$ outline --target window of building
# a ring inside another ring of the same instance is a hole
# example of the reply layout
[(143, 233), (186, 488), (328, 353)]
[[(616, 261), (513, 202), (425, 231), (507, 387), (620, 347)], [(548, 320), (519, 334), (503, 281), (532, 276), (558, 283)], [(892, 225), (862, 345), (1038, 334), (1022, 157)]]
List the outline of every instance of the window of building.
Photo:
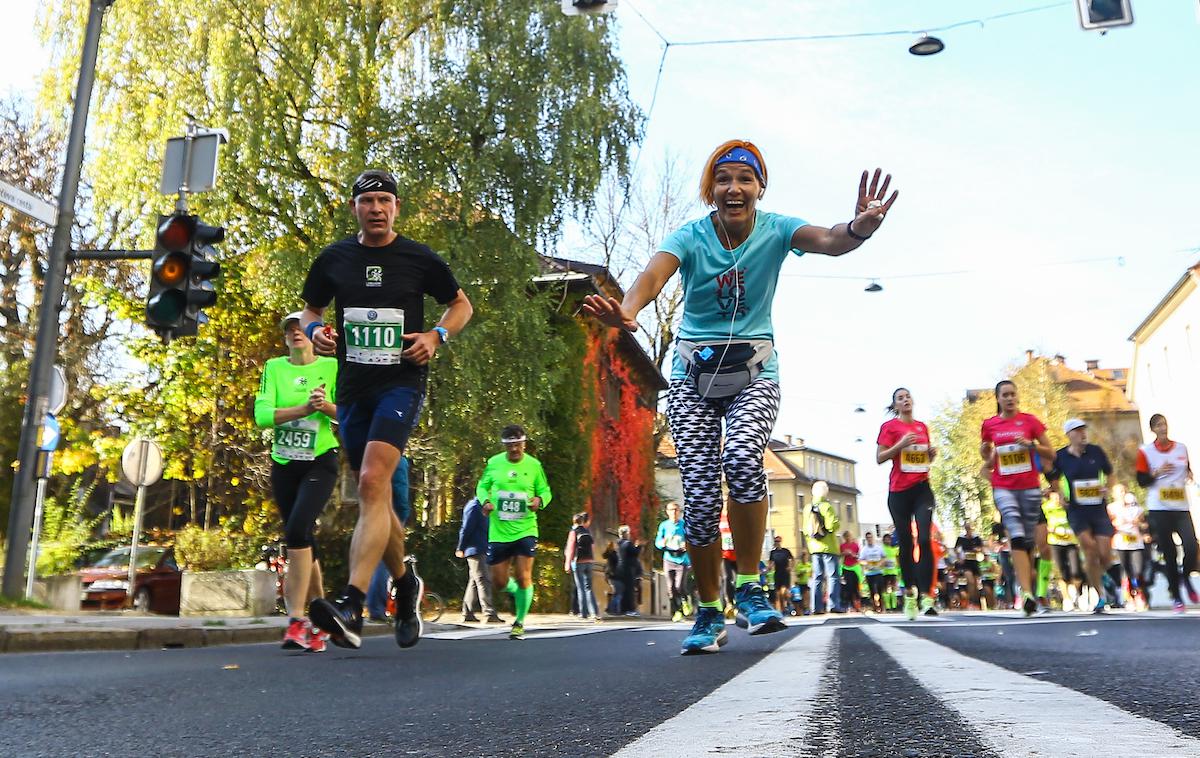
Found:
[(797, 508), (798, 512), (802, 513), (805, 508), (805, 496), (801, 493), (797, 493)]
[(768, 503), (768, 512), (776, 512), (774, 504), (773, 492), (768, 489), (767, 497)]

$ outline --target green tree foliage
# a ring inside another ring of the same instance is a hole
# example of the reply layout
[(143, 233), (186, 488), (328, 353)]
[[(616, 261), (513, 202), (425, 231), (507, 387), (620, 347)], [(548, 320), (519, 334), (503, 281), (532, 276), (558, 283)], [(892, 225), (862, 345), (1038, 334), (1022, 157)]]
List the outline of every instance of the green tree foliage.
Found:
[[(120, 336), (125, 328), (116, 313), (102, 302), (93, 286), (122, 287), (136, 280), (126, 267), (84, 262), (68, 263), (69, 282), (59, 314), (62, 338), (57, 363), (64, 368), (68, 386), (67, 405), (58, 415), (64, 441), (55, 459), (55, 472), (66, 475), (51, 479), (48, 496), (68, 500), (75, 487), (70, 477), (88, 471), (88, 480), (94, 479), (97, 456), (92, 443), (107, 434), (108, 421), (98, 383), (115, 352), (111, 338)], [(42, 288), (51, 231), (40, 222), (0, 206), (0, 467), (0, 533), (7, 529), (13, 467), (17, 453), (29, 367), (36, 331), (36, 295)], [(0, 176), (45, 198), (54, 197), (61, 168), (62, 139), (47, 120), (32, 113), (28, 103), (11, 99), (0, 104)], [(121, 213), (104, 214), (77, 222), (72, 237), (77, 248), (103, 248), (124, 230), (125, 220)], [(81, 188), (82, 205), (91, 205), (92, 189), (86, 180)]]
[[(938, 461), (931, 471), (931, 482), (937, 501), (937, 518), (947, 528), (959, 529), (969, 520), (980, 533), (989, 533), (991, 524), (998, 520), (979, 450), (981, 423), (997, 413), (994, 391), (989, 389), (979, 392), (977, 396), (943, 408), (931, 423), (931, 433), (938, 448)], [(1047, 426), (1047, 436), (1056, 449), (1067, 442), (1062, 430), (1063, 424), (1071, 415), (1066, 389), (1055, 380), (1049, 361), (1041, 357), (1012, 367), (1002, 375), (1015, 382), (1019, 390), (1020, 409), (1037, 417)]]
[[(156, 193), (163, 144), (190, 120), (229, 131), (216, 191), (192, 197), (193, 211), (226, 228), (218, 302), (198, 337), (162, 346), (143, 336), (127, 339), (128, 353), (147, 369), (119, 374), (94, 392), (115, 419), (157, 438), (167, 454), (167, 477), (187, 481), (191, 520), (223, 521), (248, 534), (270, 516), (263, 437), (252, 425), (250, 409), (262, 362), (281, 351), (275, 325), (279, 314), (296, 309), (304, 273), (322, 246), (355, 230), (347, 204), (348, 184), (364, 166), (384, 166), (397, 173), (402, 205), (396, 228), (446, 256), (477, 311), (471, 326), (436, 359), (421, 425), (412, 439), (417, 523), (440, 523), (466, 498), (503, 422), (519, 422), (548, 443), (579, 437), (577, 429), (562, 429), (578, 398), (558, 391), (579, 381), (569, 331), (554, 326), (561, 302), (533, 285), (538, 251), (554, 243), (565, 216), (590, 214), (593, 196), (605, 170), (624, 176), (640, 124), (606, 18), (564, 18), (555, 4), (534, 0), (239, 0), (163, 0), (153, 3), (117, 2), (106, 16), (84, 174), (92, 180), (91, 216), (142, 220), (117, 226), (110, 245), (145, 249), (154, 234), (147, 221), (171, 202)], [(42, 106), (50, 119), (61, 120), (69, 109), (87, 4), (52, 0), (41, 17), (55, 62), (44, 77)], [(84, 286), (120, 317), (140, 322), (144, 283), (91, 275)], [(119, 447), (91, 439), (88, 449), (112, 471)], [(578, 450), (562, 457), (566, 469), (577, 464)], [(578, 489), (578, 480), (561, 484), (560, 493)]]

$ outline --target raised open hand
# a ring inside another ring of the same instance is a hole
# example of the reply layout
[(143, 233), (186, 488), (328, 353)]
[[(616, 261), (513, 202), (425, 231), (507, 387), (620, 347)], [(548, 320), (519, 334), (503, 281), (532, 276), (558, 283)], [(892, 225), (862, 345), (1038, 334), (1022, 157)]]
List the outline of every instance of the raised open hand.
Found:
[(588, 295), (583, 300), (581, 307), (584, 312), (610, 327), (621, 328), (631, 332), (636, 332), (639, 328), (636, 320), (626, 316), (621, 307), (621, 303), (613, 297), (607, 297), (600, 295)]
[(880, 184), (881, 169), (876, 168), (868, 186), (868, 171), (864, 170), (860, 179), (855, 218), (853, 225), (854, 232), (863, 236), (871, 236), (879, 227), (898, 196), (898, 191), (893, 191), (890, 197), (885, 200), (892, 176), (888, 173)]

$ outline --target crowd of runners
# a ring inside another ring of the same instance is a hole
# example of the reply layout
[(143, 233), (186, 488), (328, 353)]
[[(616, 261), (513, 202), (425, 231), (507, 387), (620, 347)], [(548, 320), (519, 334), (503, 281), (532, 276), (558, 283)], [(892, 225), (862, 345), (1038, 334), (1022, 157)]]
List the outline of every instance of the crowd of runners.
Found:
[[(913, 395), (906, 389), (895, 390), (878, 441), (878, 463), (891, 465), (888, 505), (895, 525), (893, 533), (856, 540), (840, 526), (819, 482), (804, 520), (807, 554), (796, 560), (773, 550), (771, 579), (759, 571), (769, 503), (763, 457), (782, 399), (770, 312), (781, 267), (794, 254), (844, 255), (863, 245), (880, 227), (898, 196), (880, 170), (862, 173), (851, 219), (828, 228), (756, 208), (768, 188), (767, 162), (753, 143), (732, 139), (714, 150), (701, 172), (700, 197), (713, 211), (669, 234), (623, 298), (585, 296), (580, 312), (597, 326), (637, 331), (637, 316), (678, 272), (684, 296), (665, 409), (678, 457), (684, 501), (655, 537), (672, 590), (673, 615), (695, 617), (680, 649), (686, 655), (715, 652), (728, 642), (727, 615), (750, 635), (782, 631), (785, 614), (856, 608), (937, 614), (937, 608), (1012, 605), (1031, 615), (1050, 607), (1050, 575), (1056, 559), (1067, 587), (1060, 594), (1078, 604), (1085, 582), (1096, 594), (1095, 611), (1110, 602), (1113, 536), (1133, 601), (1145, 603), (1150, 567), (1162, 564), (1177, 609), (1183, 608), (1179, 579), (1196, 569), (1196, 544), (1184, 487), (1191, 474), (1184, 445), (1169, 441), (1164, 417), (1150, 420), (1158, 439), (1138, 452), (1138, 484), (1147, 493), (1142, 504), (1117, 487), (1105, 452), (1088, 443), (1083, 422), (1068, 422), (1069, 446), (1053, 451), (1040, 420), (1019, 410), (1018, 389), (1009, 380), (996, 385), (997, 414), (982, 427), (980, 454), (1001, 520), (994, 535), (965, 534), (951, 547), (934, 538), (934, 497), (927, 478), (937, 455), (925, 425), (913, 417)], [(406, 649), (420, 641), (423, 583), (405, 552), (404, 450), (422, 409), (430, 360), (466, 327), (474, 310), (447, 263), (428, 247), (395, 232), (399, 185), (387, 171), (367, 170), (351, 186), (349, 206), (360, 231), (328, 246), (314, 259), (298, 296), (305, 306), (280, 322), (288, 355), (267, 362), (255, 404), (255, 422), (273, 430), (271, 483), (288, 547), (286, 648), (320, 651), (326, 643), (359, 648), (365, 607), (391, 576), (396, 643)], [(521, 640), (533, 595), (532, 569), (539, 535), (537, 513), (553, 503), (546, 471), (526, 450), (524, 429), (497, 419), (499, 453), (488, 460), (475, 492), (477, 543), (459, 545), (478, 584), (486, 573), (498, 599), (508, 593), (515, 616), (509, 637)], [(334, 487), (339, 449), (357, 479), (360, 512), (351, 543), (347, 585), (325, 598), (312, 530)], [(573, 571), (594, 559), (589, 535), (573, 544)], [(431, 329), (424, 310), (427, 295), (445, 308)], [(1157, 563), (1146, 549), (1147, 528), (1163, 558)], [(1177, 564), (1176, 536), (1182, 544), (1183, 570)], [(795, 587), (789, 573), (797, 566), (802, 581)], [(683, 586), (694, 578), (695, 596)]]

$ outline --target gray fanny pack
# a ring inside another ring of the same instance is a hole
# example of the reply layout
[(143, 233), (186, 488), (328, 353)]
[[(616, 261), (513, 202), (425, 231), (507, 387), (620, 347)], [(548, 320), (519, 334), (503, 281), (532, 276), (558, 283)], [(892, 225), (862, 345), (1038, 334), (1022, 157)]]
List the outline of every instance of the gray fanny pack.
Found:
[(687, 368), (687, 379), (702, 397), (709, 399), (722, 399), (736, 396), (757, 378), (766, 362), (773, 354), (774, 348), (772, 340), (709, 341), (697, 342), (678, 338), (676, 347)]

